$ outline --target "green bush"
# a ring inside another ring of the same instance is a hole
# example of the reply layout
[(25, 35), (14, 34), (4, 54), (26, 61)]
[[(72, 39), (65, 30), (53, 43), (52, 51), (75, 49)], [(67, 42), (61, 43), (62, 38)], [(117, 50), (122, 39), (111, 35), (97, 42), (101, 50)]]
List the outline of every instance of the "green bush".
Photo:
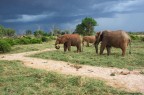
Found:
[(131, 39), (134, 40), (140, 40), (140, 37), (136, 35), (130, 35)]
[(144, 41), (144, 37), (141, 37), (141, 41)]
[(56, 36), (50, 36), (48, 37), (52, 40), (56, 40)]
[(0, 40), (0, 51), (4, 53), (9, 52), (11, 50), (11, 46), (8, 42), (4, 40)]
[(49, 37), (44, 36), (41, 38), (42, 42), (48, 42), (50, 40)]
[(30, 44), (30, 39), (25, 38), (23, 37), (24, 38), (19, 38), (19, 44)]
[(41, 39), (35, 38), (31, 39), (30, 42), (31, 44), (35, 44), (40, 43), (38, 44), (42, 43)]
[(10, 38), (5, 38), (4, 40), (10, 44), (12, 46), (17, 44), (15, 40), (16, 39)]

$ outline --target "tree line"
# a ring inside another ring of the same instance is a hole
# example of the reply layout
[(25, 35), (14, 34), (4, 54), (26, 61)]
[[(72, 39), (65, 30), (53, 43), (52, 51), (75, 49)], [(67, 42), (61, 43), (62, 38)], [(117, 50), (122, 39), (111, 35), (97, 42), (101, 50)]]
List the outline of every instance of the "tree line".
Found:
[[(46, 32), (40, 29), (33, 32), (32, 30), (26, 30), (24, 35), (34, 35), (35, 37), (48, 36), (53, 36), (61, 34), (61, 35), (66, 34), (77, 33), (81, 35), (92, 35), (94, 32), (94, 26), (97, 26), (98, 25), (96, 21), (92, 18), (88, 17), (87, 17), (83, 19), (82, 19), (81, 23), (77, 25), (76, 26), (75, 30), (73, 32), (68, 30), (62, 30), (54, 26), (51, 31), (52, 32)], [(11, 37), (16, 36), (16, 31), (14, 29), (8, 28), (3, 27), (5, 26), (0, 25), (0, 37)]]

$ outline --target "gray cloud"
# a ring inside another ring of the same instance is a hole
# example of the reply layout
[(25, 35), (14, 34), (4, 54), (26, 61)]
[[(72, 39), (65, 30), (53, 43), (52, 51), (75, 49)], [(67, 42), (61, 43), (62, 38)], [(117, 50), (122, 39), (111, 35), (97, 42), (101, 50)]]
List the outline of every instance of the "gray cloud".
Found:
[[(72, 28), (74, 29), (77, 24), (80, 23), (83, 18), (87, 17), (91, 17), (95, 18), (98, 22), (100, 26), (95, 29), (105, 29), (105, 27), (112, 29), (118, 29), (119, 27), (125, 29), (126, 30), (133, 30), (133, 28), (127, 28), (129, 24), (130, 27), (131, 25), (127, 22), (131, 20), (130, 19), (121, 24), (122, 23), (124, 19), (129, 18), (133, 19), (135, 22), (140, 23), (143, 25), (141, 20), (140, 22), (139, 18), (136, 17), (141, 17), (142, 20), (143, 18), (138, 15), (142, 15), (144, 14), (139, 14), (137, 13), (144, 13), (144, 8), (143, 3), (144, 5), (144, 0), (11, 0), (13, 1), (7, 0), (1, 0), (0, 7), (0, 24), (4, 25), (4, 26), (13, 28), (17, 30), (36, 29), (39, 24), (43, 29), (48, 30), (52, 25), (56, 25), (63, 29)], [(108, 27), (111, 24), (110, 20), (117, 20), (115, 25), (116, 25), (120, 26), (118, 27), (114, 26)], [(136, 15), (135, 19), (131, 18), (131, 14), (138, 14)], [(123, 17), (123, 13), (127, 15), (127, 18)], [(139, 30), (136, 26), (134, 30)], [(141, 28), (142, 32), (143, 28)], [(118, 16), (121, 15), (122, 17)]]

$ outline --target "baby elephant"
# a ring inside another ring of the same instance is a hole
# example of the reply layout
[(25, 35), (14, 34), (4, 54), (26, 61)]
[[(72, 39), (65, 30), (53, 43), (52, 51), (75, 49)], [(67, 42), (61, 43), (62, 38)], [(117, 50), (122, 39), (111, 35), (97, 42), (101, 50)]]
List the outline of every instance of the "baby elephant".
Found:
[(82, 43), (84, 47), (84, 42), (86, 42), (88, 47), (89, 47), (89, 43), (90, 43), (94, 44), (95, 40), (95, 36), (84, 36), (82, 40)]
[[(107, 52), (108, 56), (109, 55), (111, 51), (111, 47), (113, 47), (120, 48), (122, 51), (122, 56), (124, 56), (126, 51), (126, 49), (129, 43), (130, 45), (131, 41), (131, 40), (129, 36), (125, 31), (119, 30), (115, 31), (105, 30), (104, 31), (96, 33), (96, 36), (95, 36), (97, 40), (95, 41), (95, 45), (96, 53), (98, 53), (98, 45), (101, 41), (100, 52), (100, 54), (103, 54), (103, 52), (106, 46)], [(131, 49), (131, 44), (130, 46), (130, 51)], [(131, 52), (132, 51), (128, 52), (131, 53)]]
[(55, 44), (55, 48), (58, 49), (61, 47), (57, 45), (59, 44), (63, 44), (64, 46), (64, 52), (68, 51), (66, 50), (71, 51), (71, 46), (76, 46), (77, 48), (77, 52), (81, 52), (81, 40), (79, 35), (77, 34), (64, 34), (66, 35), (58, 36), (58, 38), (56, 40)]

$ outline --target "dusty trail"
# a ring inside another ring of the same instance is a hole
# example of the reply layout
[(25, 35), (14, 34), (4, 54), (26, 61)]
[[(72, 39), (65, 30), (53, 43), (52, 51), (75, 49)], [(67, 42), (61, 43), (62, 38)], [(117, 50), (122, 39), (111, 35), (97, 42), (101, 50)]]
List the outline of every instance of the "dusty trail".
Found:
[[(125, 69), (111, 68), (98, 67), (94, 66), (80, 65), (76, 65), (66, 62), (60, 61), (56, 61), (47, 59), (42, 59), (36, 58), (26, 57), (26, 55), (29, 55), (42, 52), (54, 50), (55, 49), (45, 49), (47, 50), (37, 51), (27, 52), (14, 54), (10, 54), (0, 55), (0, 60), (19, 60), (23, 62), (24, 64), (25, 65), (29, 67), (39, 69), (43, 69), (49, 71), (53, 71), (64, 74), (71, 75), (75, 75), (82, 76), (91, 77), (102, 80), (106, 81), (107, 84), (114, 87), (122, 89), (129, 91), (140, 92), (144, 93), (144, 75), (143, 75), (139, 73), (141, 71), (130, 71)], [(114, 75), (116, 76), (111, 76)]]

